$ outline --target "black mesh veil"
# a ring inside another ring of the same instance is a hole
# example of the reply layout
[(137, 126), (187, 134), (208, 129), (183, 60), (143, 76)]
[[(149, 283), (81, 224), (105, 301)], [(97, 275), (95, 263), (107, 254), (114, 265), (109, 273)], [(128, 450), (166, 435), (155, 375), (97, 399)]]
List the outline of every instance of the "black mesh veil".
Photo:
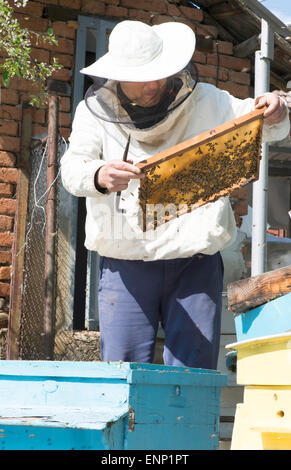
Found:
[(148, 108), (144, 108), (133, 103), (123, 94), (119, 82), (96, 77), (91, 77), (94, 82), (88, 89), (84, 98), (87, 106), (92, 113), (98, 118), (108, 122), (125, 125), (129, 127), (146, 128), (151, 127), (162, 120), (184, 102), (193, 92), (199, 79), (198, 69), (191, 61), (184, 69), (173, 76), (167, 78), (167, 84), (165, 94), (158, 104)]

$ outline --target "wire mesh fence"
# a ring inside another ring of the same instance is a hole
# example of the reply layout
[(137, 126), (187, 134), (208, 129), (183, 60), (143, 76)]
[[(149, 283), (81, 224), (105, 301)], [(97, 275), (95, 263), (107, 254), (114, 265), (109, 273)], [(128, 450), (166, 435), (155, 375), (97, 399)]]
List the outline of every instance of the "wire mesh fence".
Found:
[[(22, 299), (22, 303), (18, 350), (20, 359), (33, 360), (46, 360), (45, 352), (44, 335), (45, 273), (45, 251), (46, 203), (48, 190), (47, 185), (47, 145), (42, 144), (34, 147), (31, 153), (31, 171), (29, 185), (26, 234), (25, 245), (20, 249), (25, 250), (25, 260)], [(66, 205), (65, 190), (62, 185), (59, 169), (54, 183), (56, 190), (56, 224), (54, 260), (55, 266), (55, 290), (53, 327), (54, 337), (54, 352), (53, 359), (58, 360), (99, 360), (99, 331), (73, 331), (73, 320), (72, 301), (74, 294), (72, 290), (72, 266), (74, 262), (74, 252), (70, 243), (69, 228), (69, 219), (72, 215)], [(66, 148), (66, 143), (63, 138), (59, 138), (57, 148), (57, 163), (59, 168), (60, 159)]]

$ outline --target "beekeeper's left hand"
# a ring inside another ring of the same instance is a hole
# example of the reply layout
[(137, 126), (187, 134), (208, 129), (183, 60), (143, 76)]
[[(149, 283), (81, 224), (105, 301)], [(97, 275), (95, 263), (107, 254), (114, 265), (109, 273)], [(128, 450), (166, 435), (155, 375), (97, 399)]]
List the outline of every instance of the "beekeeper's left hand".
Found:
[(260, 108), (264, 106), (268, 106), (264, 114), (264, 120), (266, 124), (271, 125), (277, 124), (281, 122), (286, 117), (287, 111), (287, 105), (284, 99), (280, 97), (274, 93), (267, 93), (255, 99), (255, 104), (256, 108)]

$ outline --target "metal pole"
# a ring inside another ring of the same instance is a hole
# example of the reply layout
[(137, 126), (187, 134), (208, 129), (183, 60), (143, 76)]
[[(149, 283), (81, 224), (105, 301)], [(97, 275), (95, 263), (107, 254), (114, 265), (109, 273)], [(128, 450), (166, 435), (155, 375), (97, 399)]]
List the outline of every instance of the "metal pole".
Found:
[[(251, 270), (251, 276), (255, 276), (266, 272), (267, 252), (266, 234), (267, 226), (267, 202), (268, 180), (268, 144), (262, 143), (262, 155), (260, 165), (259, 179), (253, 184), (252, 227), (252, 247)], [(261, 50), (256, 52), (255, 59), (255, 98), (270, 91), (270, 62), (274, 56), (274, 37), (268, 23), (262, 19), (261, 24)]]
[(44, 312), (44, 351), (46, 360), (52, 360), (54, 347), (54, 329), (55, 307), (55, 244), (56, 222), (56, 188), (54, 184), (57, 172), (57, 152), (58, 130), (58, 100), (57, 96), (49, 96), (48, 134), (47, 181), (47, 189), (49, 189), (47, 196), (46, 209), (46, 224), (45, 247), (45, 289)]

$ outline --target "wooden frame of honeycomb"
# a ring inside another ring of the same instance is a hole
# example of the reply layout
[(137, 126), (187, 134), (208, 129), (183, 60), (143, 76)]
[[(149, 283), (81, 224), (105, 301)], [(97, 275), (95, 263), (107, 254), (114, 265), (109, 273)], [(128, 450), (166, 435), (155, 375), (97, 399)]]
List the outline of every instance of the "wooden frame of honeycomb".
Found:
[[(145, 178), (141, 179), (139, 194), (139, 203), (142, 209), (142, 218), (140, 222), (143, 232), (152, 229), (176, 217), (229, 194), (234, 190), (258, 179), (261, 154), (261, 146), (263, 115), (266, 108), (261, 108), (226, 123), (170, 148), (136, 164), (145, 174)], [(169, 210), (169, 206), (175, 209), (173, 211)]]

